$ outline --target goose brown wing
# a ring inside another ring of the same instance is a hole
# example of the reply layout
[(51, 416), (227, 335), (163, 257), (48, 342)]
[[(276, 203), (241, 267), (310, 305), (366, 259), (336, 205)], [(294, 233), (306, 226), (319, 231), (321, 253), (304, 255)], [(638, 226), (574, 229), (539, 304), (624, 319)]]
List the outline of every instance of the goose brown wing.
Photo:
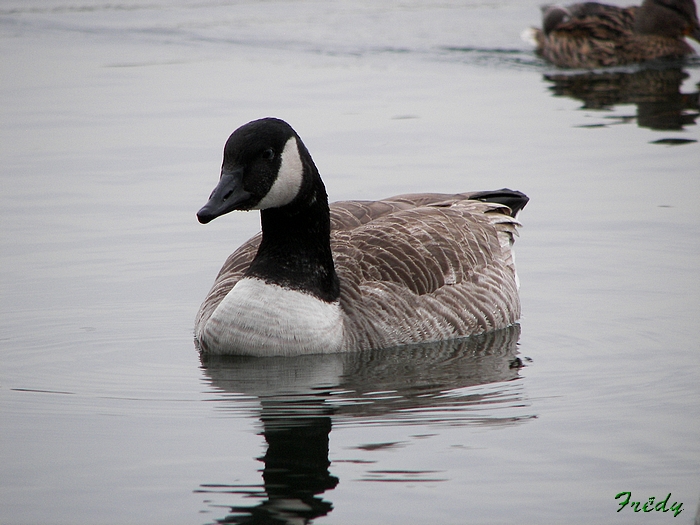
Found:
[(420, 206), (441, 203), (452, 203), (468, 199), (479, 192), (453, 194), (435, 193), (418, 193), (398, 195), (386, 199), (375, 201), (369, 201), (355, 200), (338, 202), (330, 204), (331, 220), (331, 230), (345, 230), (354, 228), (388, 215)]
[(387, 214), (354, 229), (333, 232), (332, 245), (337, 271), (341, 281), (341, 304), (348, 317), (348, 333), (353, 339), (349, 344), (355, 348), (386, 347), (409, 343), (417, 340), (426, 341), (465, 336), (507, 326), (517, 321), (520, 310), (515, 272), (510, 248), (518, 225), (510, 215), (510, 208), (497, 204), (480, 202), (454, 196), (434, 203)]

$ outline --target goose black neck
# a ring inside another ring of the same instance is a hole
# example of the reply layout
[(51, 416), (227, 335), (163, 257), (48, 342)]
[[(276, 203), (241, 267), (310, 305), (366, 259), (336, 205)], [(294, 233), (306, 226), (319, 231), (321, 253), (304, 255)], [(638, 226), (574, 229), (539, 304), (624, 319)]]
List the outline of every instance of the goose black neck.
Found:
[(326, 190), (320, 178), (317, 174), (309, 183), (303, 185), (297, 198), (291, 203), (283, 207), (261, 210), (262, 239), (258, 252), (246, 274), (280, 286), (312, 294), (327, 302), (336, 301), (339, 296), (339, 282), (335, 271), (330, 243), (330, 215)]

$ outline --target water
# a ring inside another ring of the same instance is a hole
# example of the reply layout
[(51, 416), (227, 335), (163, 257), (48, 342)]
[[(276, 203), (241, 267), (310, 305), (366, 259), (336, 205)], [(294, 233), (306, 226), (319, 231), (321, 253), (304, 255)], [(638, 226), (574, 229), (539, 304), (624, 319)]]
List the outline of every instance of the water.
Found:
[[(538, 61), (519, 33), (538, 22), (538, 6), (520, 0), (484, 2), (107, 2), (56, 0), (0, 3), (1, 177), (0, 524), (192, 524), (299, 519), (322, 523), (694, 523), (700, 492), (700, 362), (696, 323), (700, 315), (700, 223), (695, 209), (700, 180), (697, 118), (700, 63), (696, 58), (680, 68), (628, 69), (591, 77), (565, 75)], [(418, 347), (402, 352), (263, 360), (200, 361), (192, 342), (193, 316), (228, 253), (258, 230), (257, 214), (233, 214), (202, 227), (194, 216), (217, 180), (225, 138), (238, 125), (269, 114), (288, 120), (302, 136), (324, 177), (331, 199), (378, 198), (413, 191), (455, 191), (513, 187), (531, 196), (517, 248), (523, 310), (520, 328), (459, 344)], [(682, 513), (637, 514), (613, 498), (629, 490), (633, 500), (683, 502)]]

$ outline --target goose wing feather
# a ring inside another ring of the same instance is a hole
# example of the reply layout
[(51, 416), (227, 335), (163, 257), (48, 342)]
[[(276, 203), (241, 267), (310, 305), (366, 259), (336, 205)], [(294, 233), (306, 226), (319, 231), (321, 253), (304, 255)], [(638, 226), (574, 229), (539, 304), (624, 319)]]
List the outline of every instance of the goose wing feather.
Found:
[(336, 232), (332, 238), (332, 247), (341, 284), (341, 305), (347, 316), (349, 344), (354, 348), (390, 347), (414, 342), (446, 339), (479, 333), (513, 324), (518, 319), (520, 311), (514, 265), (510, 249), (518, 224), (510, 215), (510, 209), (502, 205), (462, 199), (451, 198), (384, 216), (351, 231)]

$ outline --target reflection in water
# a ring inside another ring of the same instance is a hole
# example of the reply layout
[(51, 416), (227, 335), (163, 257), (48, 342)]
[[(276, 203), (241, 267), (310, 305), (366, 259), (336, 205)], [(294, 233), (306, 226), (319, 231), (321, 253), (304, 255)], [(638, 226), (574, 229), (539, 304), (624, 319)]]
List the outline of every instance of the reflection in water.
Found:
[[(680, 93), (681, 82), (690, 76), (679, 68), (666, 69), (644, 69), (633, 72), (607, 72), (601, 73), (589, 72), (578, 74), (559, 74), (545, 75), (544, 79), (555, 84), (550, 88), (556, 96), (564, 96), (583, 101), (583, 109), (609, 109), (616, 105), (637, 104), (636, 120), (639, 126), (659, 130), (681, 130), (685, 126), (694, 125), (700, 108), (698, 90), (691, 93)], [(626, 122), (635, 118), (616, 117), (619, 121)]]
[[(317, 402), (310, 401), (308, 405), (310, 415), (303, 415), (302, 405), (298, 404), (289, 410), (292, 415), (286, 425), (275, 415), (267, 416), (263, 400), (262, 419), (268, 450), (262, 459), (264, 465), (263, 476), (264, 488), (245, 486), (201, 485), (199, 492), (211, 492), (240, 494), (262, 500), (259, 504), (248, 506), (231, 506), (229, 515), (217, 523), (266, 524), (307, 523), (317, 517), (325, 515), (332, 509), (332, 504), (316, 496), (337, 486), (338, 479), (329, 473), (328, 445), (331, 421), (330, 415), (321, 415), (324, 411)], [(273, 412), (283, 407), (278, 404)]]
[(212, 387), (217, 409), (232, 416), (253, 415), (260, 419), (268, 448), (264, 457), (263, 486), (201, 484), (197, 492), (212, 494), (230, 494), (258, 500), (257, 504), (249, 506), (228, 506), (230, 513), (217, 523), (306, 523), (331, 511), (332, 504), (322, 499), (321, 494), (335, 487), (339, 480), (329, 473), (329, 436), (332, 425), (363, 424), (385, 425), (408, 424), (469, 424), (492, 425), (515, 424), (533, 416), (522, 414), (524, 402), (519, 374), (523, 362), (517, 357), (518, 325), (496, 332), (461, 340), (359, 353), (265, 358), (206, 356), (202, 358), (203, 370)]

